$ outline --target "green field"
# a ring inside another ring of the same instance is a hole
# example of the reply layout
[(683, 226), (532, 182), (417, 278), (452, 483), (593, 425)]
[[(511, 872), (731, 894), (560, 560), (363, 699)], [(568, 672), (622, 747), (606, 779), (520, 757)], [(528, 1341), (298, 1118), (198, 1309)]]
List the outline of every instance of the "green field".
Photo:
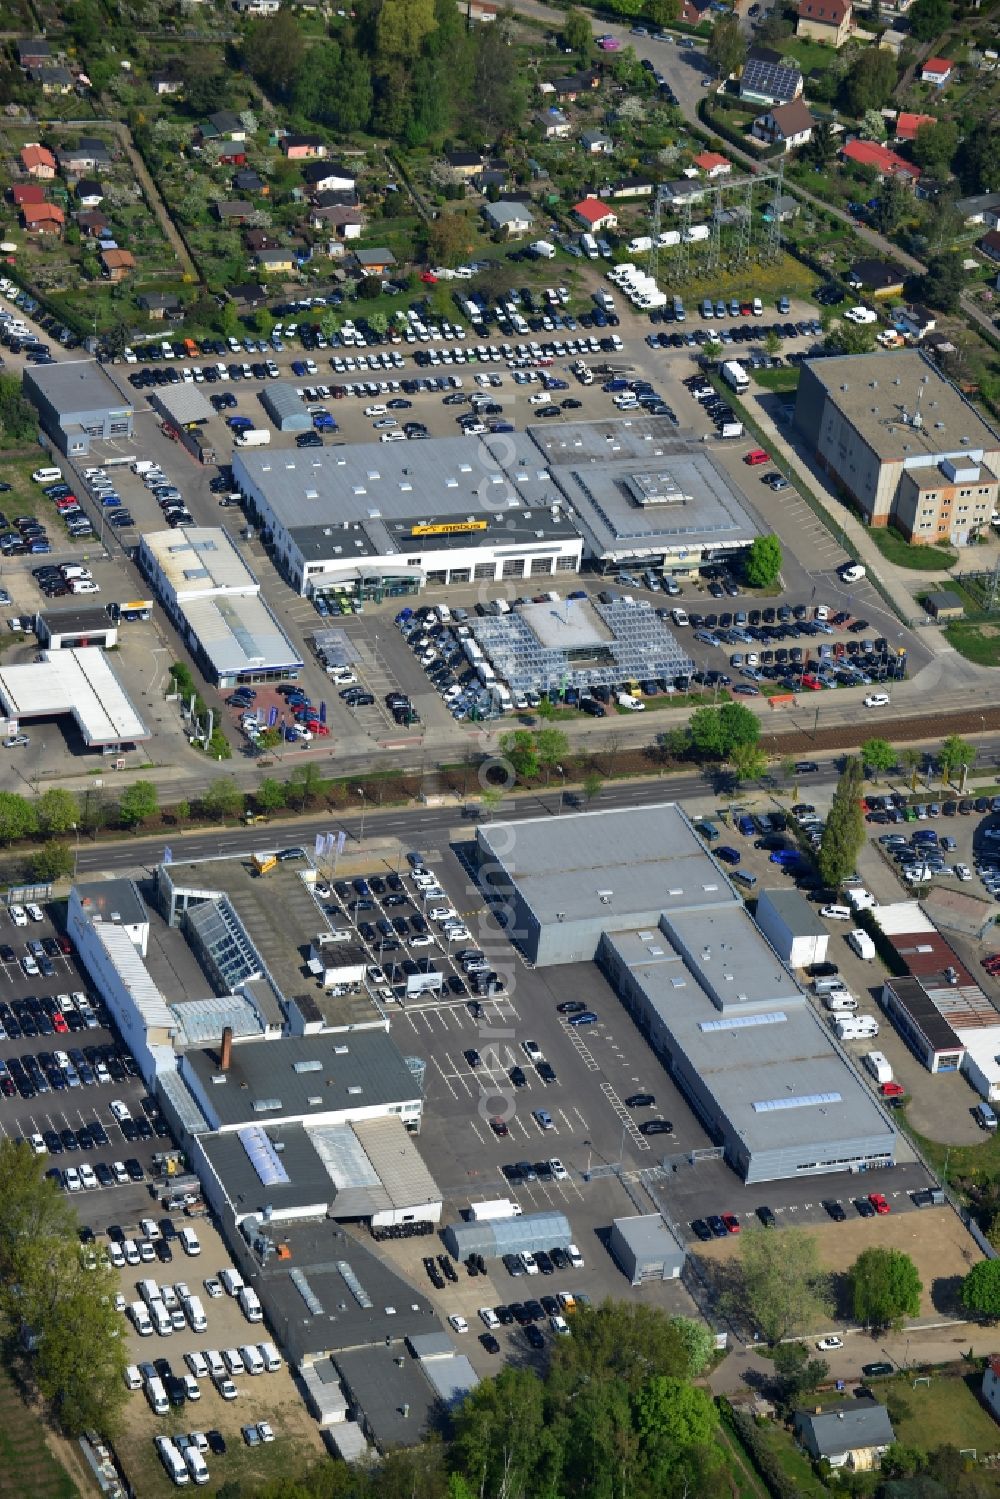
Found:
[(946, 571), (956, 563), (958, 557), (950, 548), (930, 545), (912, 545), (891, 528), (873, 527), (867, 533), (885, 558), (895, 565), (915, 571), (938, 572)]
[(765, 370), (759, 370), (753, 373), (753, 378), (756, 384), (768, 390), (779, 392), (792, 392), (797, 390), (800, 372), (798, 367)]
[(991, 667), (1000, 666), (1000, 624), (986, 623), (978, 624), (960, 621), (947, 625), (944, 633), (950, 644), (965, 657), (977, 664)]
[[(975, 1392), (981, 1382), (982, 1375), (978, 1371), (965, 1377), (949, 1375), (932, 1375), (930, 1384), (911, 1388), (912, 1381), (903, 1378), (890, 1382), (909, 1410), (909, 1414), (893, 1423), (899, 1442), (930, 1451), (946, 1443), (963, 1448), (975, 1448), (979, 1455), (998, 1450), (998, 1424), (981, 1405)], [(880, 1384), (880, 1396), (884, 1387)]]
[(5, 1373), (0, 1373), (0, 1496), (9, 1496), (13, 1499), (74, 1499), (79, 1492), (67, 1473), (53, 1457), (46, 1443), (42, 1426), (36, 1416), (25, 1404)]

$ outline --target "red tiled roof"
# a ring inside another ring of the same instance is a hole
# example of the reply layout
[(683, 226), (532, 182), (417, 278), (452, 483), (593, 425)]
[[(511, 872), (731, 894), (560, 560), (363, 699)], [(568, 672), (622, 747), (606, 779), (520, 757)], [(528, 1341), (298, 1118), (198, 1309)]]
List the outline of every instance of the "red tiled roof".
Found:
[(916, 180), (921, 176), (921, 169), (879, 143), (856, 139), (847, 143), (842, 149), (841, 154), (846, 158), (861, 164), (873, 166), (882, 174), (895, 174), (904, 173)]
[(64, 221), (63, 210), (56, 205), (48, 203), (23, 205), (22, 216), (26, 226), (45, 223), (56, 223), (62, 225)]
[(591, 223), (595, 223), (609, 215), (614, 216), (614, 210), (597, 198), (589, 197), (574, 205), (574, 213), (579, 217)]
[(922, 65), (922, 73), (926, 74), (928, 73), (944, 75), (951, 71), (954, 65), (952, 61), (939, 57), (933, 57), (925, 61)]
[(36, 143), (25, 146), (20, 153), (22, 164), (27, 168), (39, 165), (47, 165), (54, 168), (56, 164), (54, 155), (46, 148)]
[(45, 190), (41, 185), (33, 183), (31, 184), (17, 184), (12, 187), (12, 201), (17, 206), (22, 206), (26, 204), (39, 204), (45, 202)]
[(922, 125), (938, 123), (935, 117), (925, 114), (902, 111), (898, 114), (895, 126), (895, 134), (898, 139), (910, 141), (914, 139)]
[(706, 151), (693, 158), (694, 165), (705, 171), (710, 171), (714, 168), (732, 166), (726, 158), (717, 152)]
[(837, 27), (841, 25), (851, 11), (851, 0), (799, 0), (798, 11), (800, 18)]

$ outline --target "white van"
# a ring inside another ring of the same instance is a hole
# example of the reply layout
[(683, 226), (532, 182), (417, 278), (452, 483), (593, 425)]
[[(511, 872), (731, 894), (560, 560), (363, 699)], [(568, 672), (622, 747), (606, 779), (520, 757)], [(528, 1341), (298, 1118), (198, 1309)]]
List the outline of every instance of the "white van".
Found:
[(240, 1306), (249, 1322), (254, 1323), (261, 1322), (263, 1318), (262, 1308), (256, 1293), (252, 1288), (244, 1285), (238, 1293), (237, 1298)]
[(159, 1416), (168, 1414), (169, 1405), (163, 1383), (157, 1375), (147, 1381), (145, 1391), (147, 1399), (154, 1413)]
[(176, 1486), (182, 1486), (190, 1482), (190, 1473), (184, 1459), (178, 1449), (170, 1438), (159, 1434), (155, 1439), (155, 1444), (162, 1463), (168, 1475)]
[(192, 1444), (185, 1449), (184, 1457), (190, 1476), (196, 1485), (206, 1485), (209, 1481), (209, 1471), (201, 1452)]
[(873, 939), (862, 929), (855, 929), (848, 933), (846, 937), (847, 943), (858, 956), (865, 961), (872, 961), (876, 955), (876, 948)]
[(674, 624), (679, 627), (683, 627), (689, 625), (689, 617), (686, 611), (679, 607), (675, 607), (671, 612), (671, 616)]
[(41, 484), (53, 484), (59, 482), (63, 477), (62, 471), (59, 468), (48, 467), (38, 469), (32, 473), (32, 478), (33, 482)]
[(266, 1365), (256, 1345), (242, 1345), (239, 1350), (245, 1367), (248, 1373), (253, 1376), (262, 1375), (265, 1371)]
[(235, 1297), (244, 1284), (241, 1274), (235, 1268), (227, 1266), (220, 1271), (219, 1278), (227, 1294)]
[(184, 1299), (183, 1309), (192, 1330), (197, 1333), (204, 1332), (207, 1328), (207, 1318), (200, 1298), (196, 1294)]
[(155, 1279), (141, 1279), (137, 1287), (141, 1296), (149, 1307), (155, 1302), (162, 1302), (162, 1295), (160, 1287)]
[(142, 1378), (138, 1366), (131, 1364), (127, 1364), (123, 1372), (123, 1376), (126, 1387), (129, 1391), (134, 1391), (142, 1388)]
[(190, 1256), (198, 1256), (201, 1252), (201, 1246), (196, 1234), (192, 1228), (185, 1226), (180, 1229), (179, 1238), (184, 1251)]
[(150, 1316), (146, 1306), (142, 1301), (134, 1301), (130, 1307), (130, 1315), (137, 1333), (141, 1337), (152, 1336), (154, 1329)]
[(174, 1325), (171, 1315), (161, 1301), (155, 1301), (150, 1304), (150, 1316), (155, 1324), (157, 1335), (162, 1336), (170, 1336), (174, 1330)]
[(281, 1369), (282, 1361), (275, 1346), (272, 1342), (265, 1342), (258, 1345), (259, 1351), (264, 1363), (267, 1372), (277, 1372)]

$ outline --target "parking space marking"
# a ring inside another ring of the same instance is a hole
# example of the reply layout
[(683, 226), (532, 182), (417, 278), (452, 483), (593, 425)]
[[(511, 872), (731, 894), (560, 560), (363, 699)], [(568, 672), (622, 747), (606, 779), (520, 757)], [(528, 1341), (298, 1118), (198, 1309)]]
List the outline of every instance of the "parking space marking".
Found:
[(436, 1057), (432, 1056), (431, 1060), (436, 1068), (439, 1075), (453, 1098), (457, 1101), (460, 1097), (453, 1087), (449, 1079), (444, 1073), (437, 1061)]
[(605, 1081), (600, 1084), (602, 1091), (632, 1142), (638, 1150), (649, 1151), (651, 1147), (634, 1122), (629, 1111), (611, 1083)]
[(582, 1060), (587, 1070), (591, 1072), (600, 1070), (600, 1066), (580, 1036), (578, 1027), (572, 1027), (563, 1021), (562, 1027), (572, 1045)]

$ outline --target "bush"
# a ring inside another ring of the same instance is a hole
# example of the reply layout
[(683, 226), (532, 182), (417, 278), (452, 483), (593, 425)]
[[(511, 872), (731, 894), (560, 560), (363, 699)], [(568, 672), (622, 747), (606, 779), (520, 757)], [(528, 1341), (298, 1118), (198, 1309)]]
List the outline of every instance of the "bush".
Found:
[(756, 1423), (745, 1412), (732, 1408), (726, 1401), (720, 1401), (720, 1408), (723, 1419), (729, 1425), (744, 1447), (772, 1499), (798, 1499), (799, 1493), (797, 1484), (785, 1473), (776, 1457), (767, 1446)]

